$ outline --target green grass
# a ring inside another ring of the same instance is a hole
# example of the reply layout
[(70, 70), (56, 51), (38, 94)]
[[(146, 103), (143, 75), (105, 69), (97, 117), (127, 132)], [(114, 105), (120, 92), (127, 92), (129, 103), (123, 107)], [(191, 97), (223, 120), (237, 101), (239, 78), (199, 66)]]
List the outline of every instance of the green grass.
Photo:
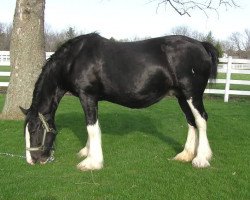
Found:
[[(250, 86), (248, 85), (239, 85), (231, 84), (230, 86), (230, 90), (237, 90), (246, 91), (250, 91)], [(246, 74), (232, 74), (231, 79), (234, 80), (250, 80), (250, 75)], [(215, 89), (222, 89), (224, 90), (225, 88), (225, 84), (217, 83), (216, 84), (208, 85), (207, 89), (208, 88)], [(219, 73), (217, 77), (219, 79), (226, 79), (226, 74), (224, 73)], [(231, 97), (233, 95), (230, 95), (230, 99)]]
[(9, 79), (11, 78), (7, 77), (0, 77), (0, 82), (9, 82)]
[[(56, 117), (56, 122), (59, 132), (56, 144), (56, 161), (43, 166), (39, 165), (30, 166), (21, 158), (0, 155), (0, 199), (92, 199), (106, 199), (110, 200), (115, 199), (160, 199), (185, 199), (189, 200), (212, 199), (250, 199), (249, 185), (250, 126), (249, 119), (250, 115), (249, 100), (233, 101), (224, 104), (221, 99), (206, 99), (205, 104), (209, 114), (208, 135), (214, 155), (211, 163), (212, 167), (205, 169), (194, 169), (190, 163), (181, 163), (170, 160), (175, 154), (181, 151), (185, 142), (187, 129), (185, 120), (175, 99), (171, 98), (165, 99), (159, 103), (146, 109), (138, 110), (133, 110), (102, 101), (99, 106), (99, 119), (101, 124), (105, 165), (101, 171), (87, 172), (81, 172), (76, 169), (76, 164), (81, 161), (76, 156), (77, 151), (81, 149), (86, 141), (86, 129), (84, 125), (82, 109), (77, 99), (66, 95), (60, 105)], [(0, 121), (1, 132), (0, 153), (6, 152), (20, 155), (24, 154), (23, 121)], [(3, 96), (0, 96), (0, 109), (3, 103)]]
[[(0, 72), (9, 72), (11, 70), (10, 66), (0, 66)], [(9, 82), (9, 77), (4, 77), (0, 76), (0, 82)]]
[[(250, 75), (248, 74), (232, 74), (231, 77), (231, 79), (236, 80), (250, 80)], [(221, 79), (226, 79), (226, 74), (224, 73), (218, 73), (218, 77), (216, 78)]]
[(9, 66), (0, 66), (0, 71), (3, 72), (7, 72), (11, 71), (11, 67)]

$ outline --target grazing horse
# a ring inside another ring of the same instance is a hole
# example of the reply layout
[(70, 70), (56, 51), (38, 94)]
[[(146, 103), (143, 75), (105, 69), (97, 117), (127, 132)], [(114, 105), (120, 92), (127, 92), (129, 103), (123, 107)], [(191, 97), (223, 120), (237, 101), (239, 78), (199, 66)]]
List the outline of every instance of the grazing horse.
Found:
[(175, 156), (175, 160), (187, 162), (192, 161), (193, 166), (201, 168), (209, 166), (212, 154), (206, 134), (208, 116), (203, 106), (203, 94), (209, 78), (215, 78), (217, 73), (218, 54), (214, 46), (206, 42), (202, 42), (183, 36), (168, 36), (133, 42), (120, 42), (112, 41), (102, 37), (96, 33), (92, 33), (74, 38), (65, 43), (47, 60), (37, 81), (34, 88), (32, 103), (29, 109), (20, 108), (26, 116), (25, 124), (26, 158), (27, 162), (32, 165), (38, 162), (44, 164), (50, 159), (53, 151), (53, 144), (56, 137), (56, 129), (54, 121), (56, 110), (61, 99), (66, 92), (70, 92), (79, 98), (85, 114), (88, 137), (86, 146), (79, 151), (78, 155), (86, 158), (76, 166), (81, 170), (97, 170), (103, 168), (103, 156), (101, 138), (101, 131), (98, 120), (98, 102), (104, 100), (132, 108), (145, 108), (159, 101), (169, 93), (174, 94), (178, 100), (180, 106), (186, 117), (188, 125), (188, 131), (187, 140), (183, 151)]

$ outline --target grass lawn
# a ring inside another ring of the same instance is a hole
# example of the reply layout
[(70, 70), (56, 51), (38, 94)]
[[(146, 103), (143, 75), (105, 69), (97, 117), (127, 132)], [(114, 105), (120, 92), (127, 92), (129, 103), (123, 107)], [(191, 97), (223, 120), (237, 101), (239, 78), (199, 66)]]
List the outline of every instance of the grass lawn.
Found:
[(11, 71), (11, 67), (9, 66), (0, 66), (0, 72), (7, 72)]
[(9, 82), (10, 77), (0, 77), (0, 82)]
[[(250, 91), (250, 85), (241, 85), (231, 84), (230, 86), (230, 90), (235, 90)], [(246, 74), (232, 74), (231, 77), (232, 80), (248, 80), (249, 82), (250, 78), (250, 75)], [(225, 84), (219, 83), (215, 83), (217, 84), (208, 85), (208, 88), (219, 89), (225, 89)], [(226, 74), (224, 73), (219, 73), (217, 77), (217, 79), (226, 79)], [(230, 96), (231, 98), (231, 95)]]
[[(9, 72), (11, 70), (10, 66), (0, 66), (0, 72)], [(0, 82), (8, 82), (9, 81), (9, 77), (4, 77), (0, 76)]]
[[(250, 101), (246, 99), (224, 103), (222, 99), (212, 98), (207, 98), (205, 102), (207, 110), (209, 114), (208, 135), (214, 155), (211, 163), (211, 167), (206, 169), (194, 169), (190, 163), (181, 163), (170, 160), (174, 155), (181, 151), (186, 139), (187, 126), (183, 115), (174, 98), (165, 99), (159, 103), (146, 109), (138, 110), (129, 109), (106, 102), (101, 102), (99, 108), (99, 119), (101, 124), (105, 165), (101, 171), (81, 172), (76, 169), (76, 164), (81, 161), (75, 154), (83, 147), (86, 141), (86, 129), (83, 122), (83, 113), (78, 100), (70, 96), (66, 96), (62, 101), (57, 112), (56, 123), (59, 131), (56, 144), (55, 161), (43, 166), (39, 165), (29, 166), (23, 158), (0, 155), (0, 199), (54, 199), (84, 199), (88, 200), (119, 199), (150, 199), (154, 200), (173, 199), (199, 200), (204, 199), (243, 199), (250, 199), (250, 179), (249, 175), (250, 167), (249, 159), (250, 151), (250, 125), (249, 121), (250, 113)], [(0, 152), (24, 155), (23, 121), (0, 121), (1, 133)], [(2, 108), (4, 96), (0, 96), (0, 109)]]

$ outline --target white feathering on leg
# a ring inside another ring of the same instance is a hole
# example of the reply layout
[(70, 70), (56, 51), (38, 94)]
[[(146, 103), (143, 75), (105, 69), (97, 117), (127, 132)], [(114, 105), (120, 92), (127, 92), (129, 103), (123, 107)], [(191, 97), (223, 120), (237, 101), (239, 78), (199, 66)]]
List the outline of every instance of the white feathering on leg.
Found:
[(193, 106), (192, 99), (187, 100), (187, 101), (195, 118), (195, 120), (199, 133), (199, 140), (198, 144), (197, 153), (196, 157), (193, 159), (192, 163), (194, 167), (196, 167), (201, 168), (210, 166), (209, 161), (210, 160), (212, 156), (212, 152), (207, 138), (207, 134), (206, 131), (207, 127), (206, 120), (202, 118), (202, 117), (197, 109)]
[(192, 126), (188, 124), (189, 129), (188, 130), (187, 140), (186, 141), (185, 146), (182, 152), (178, 154), (174, 157), (174, 160), (176, 160), (184, 162), (188, 162), (192, 161), (196, 154), (197, 148), (198, 139), (197, 136), (196, 132), (195, 127)]
[(101, 131), (99, 126), (98, 119), (97, 122), (93, 125), (88, 125), (87, 128), (88, 134), (89, 148), (87, 158), (78, 164), (77, 168), (83, 171), (92, 170), (97, 170), (102, 168), (103, 166), (103, 157), (101, 139)]

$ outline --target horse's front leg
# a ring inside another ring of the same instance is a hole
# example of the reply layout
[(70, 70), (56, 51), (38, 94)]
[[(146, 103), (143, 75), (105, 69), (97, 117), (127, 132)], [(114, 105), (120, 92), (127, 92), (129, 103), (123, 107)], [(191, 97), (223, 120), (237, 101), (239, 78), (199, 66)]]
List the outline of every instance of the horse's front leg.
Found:
[(88, 136), (88, 140), (86, 146), (77, 154), (80, 156), (86, 156), (86, 158), (81, 162), (77, 165), (77, 168), (83, 171), (92, 170), (97, 170), (102, 168), (103, 166), (103, 157), (101, 141), (101, 132), (97, 116), (97, 101), (94, 97), (83, 94), (84, 95), (80, 95), (80, 100), (85, 113), (86, 121)]

